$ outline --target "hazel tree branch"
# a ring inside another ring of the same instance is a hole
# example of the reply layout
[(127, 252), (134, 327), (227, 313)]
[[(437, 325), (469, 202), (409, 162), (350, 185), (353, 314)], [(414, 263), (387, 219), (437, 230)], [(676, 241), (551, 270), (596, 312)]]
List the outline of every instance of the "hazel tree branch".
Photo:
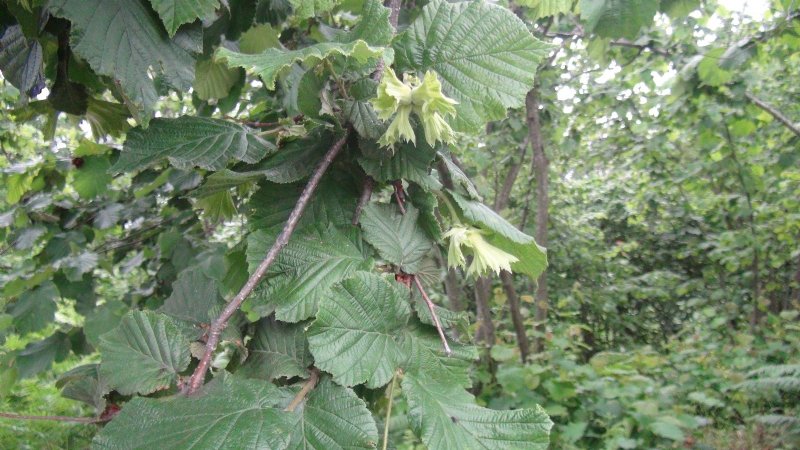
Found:
[(304, 399), (308, 394), (315, 387), (318, 382), (320, 377), (320, 371), (316, 368), (312, 368), (310, 372), (309, 378), (304, 384), (300, 390), (289, 404), (283, 411), (290, 412), (294, 412), (294, 411)]
[(110, 420), (110, 418), (98, 417), (84, 417), (62, 416), (57, 416), (49, 415), (45, 416), (29, 415), (23, 415), (11, 413), (0, 412), (0, 418), (3, 418), (17, 420), (28, 420), (51, 421), (69, 422), (78, 423), (90, 424), (106, 422)]
[(800, 137), (800, 123), (798, 124), (794, 123), (791, 119), (786, 116), (779, 110), (767, 103), (747, 91), (744, 96), (757, 106), (771, 115), (785, 126), (796, 135)]
[(344, 146), (351, 130), (347, 129), (342, 137), (332, 145), (318, 165), (302, 192), (284, 227), (265, 257), (235, 297), (230, 300), (222, 312), (210, 325), (204, 353), (185, 390), (185, 394), (193, 394), (202, 385), (214, 352), (218, 344), (222, 332), (226, 327), (230, 319), (254, 290), (276, 259), (281, 250), (285, 247), (296, 228), (303, 213), (313, 194), (316, 190), (322, 177)]

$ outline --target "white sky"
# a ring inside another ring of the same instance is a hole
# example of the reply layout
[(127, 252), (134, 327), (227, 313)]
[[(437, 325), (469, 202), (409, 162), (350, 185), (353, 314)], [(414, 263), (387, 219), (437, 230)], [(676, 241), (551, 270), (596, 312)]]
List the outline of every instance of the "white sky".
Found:
[(764, 18), (764, 16), (770, 5), (768, 0), (718, 0), (718, 3), (722, 6), (731, 11), (741, 12), (751, 17), (756, 20), (760, 20)]

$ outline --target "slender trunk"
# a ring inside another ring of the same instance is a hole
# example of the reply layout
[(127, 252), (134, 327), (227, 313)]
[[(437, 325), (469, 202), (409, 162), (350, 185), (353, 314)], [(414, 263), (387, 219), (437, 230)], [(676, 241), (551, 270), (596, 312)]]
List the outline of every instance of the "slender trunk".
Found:
[(495, 342), (495, 328), (492, 320), (489, 302), (489, 297), (491, 285), (491, 281), (486, 277), (480, 277), (476, 280), (475, 287), (475, 296), (477, 311), (477, 316), (478, 326), (475, 338), (476, 342), (483, 342), (487, 348), (491, 348)]
[(502, 271), (500, 275), (503, 287), (507, 297), (512, 320), (515, 330), (518, 345), (520, 352), (520, 357), (523, 364), (527, 361), (529, 353), (529, 344), (524, 323), (521, 312), (520, 305), (520, 301), (514, 286), (512, 274), (507, 271)]
[(446, 261), (441, 253), (437, 251), (435, 253), (435, 257), (439, 267), (443, 268), (446, 272), (444, 280), (444, 287), (450, 309), (454, 311), (462, 311), (465, 309), (460, 297), (461, 291), (457, 279), (455, 270), (447, 267)]
[[(535, 238), (538, 244), (546, 247), (548, 243), (547, 238), (547, 229), (549, 218), (549, 162), (545, 153), (541, 131), (541, 126), (538, 109), (540, 104), (537, 89), (533, 88), (528, 94), (526, 99), (527, 121), (529, 128), (529, 139), (533, 152), (533, 163), (536, 180), (536, 189), (537, 201)], [(535, 318), (538, 335), (534, 343), (534, 352), (541, 352), (543, 348), (548, 309), (548, 292), (546, 272), (539, 277), (535, 298)]]

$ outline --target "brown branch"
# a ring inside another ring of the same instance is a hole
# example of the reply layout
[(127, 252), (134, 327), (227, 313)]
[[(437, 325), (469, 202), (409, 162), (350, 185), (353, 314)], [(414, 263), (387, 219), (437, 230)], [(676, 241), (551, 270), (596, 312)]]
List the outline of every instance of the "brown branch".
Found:
[(745, 97), (757, 106), (767, 112), (784, 125), (797, 136), (800, 136), (800, 126), (794, 123), (779, 110), (746, 91)]
[(323, 175), (344, 146), (351, 130), (347, 129), (342, 137), (332, 145), (318, 165), (305, 187), (281, 232), (263, 260), (238, 293), (227, 305), (219, 316), (211, 323), (204, 353), (187, 386), (186, 393), (192, 395), (202, 384), (210, 364), (213, 353), (219, 342), (220, 335), (227, 325), (229, 320), (262, 279), (282, 249), (286, 246)]
[(46, 416), (26, 415), (22, 415), (11, 413), (0, 412), (0, 418), (3, 418), (15, 420), (30, 420), (53, 421), (67, 422), (91, 424), (96, 423), (101, 423), (110, 420), (110, 418), (96, 417), (84, 417), (62, 416)]
[[(639, 49), (639, 51), (648, 50), (655, 54), (666, 57), (672, 54), (667, 50), (656, 47), (649, 42), (646, 44), (639, 44), (623, 39), (619, 39), (610, 41), (610, 45)], [(554, 32), (552, 33), (544, 33), (544, 36), (550, 38), (586, 38), (585, 33), (573, 32)]]
[(416, 286), (423, 298), (429, 310), (434, 323), (441, 340), (446, 353), (449, 356), (453, 353), (449, 346), (440, 321), (434, 309), (435, 306), (428, 296), (418, 276), (412, 275)]
[(304, 399), (309, 392), (315, 387), (319, 380), (320, 374), (319, 370), (315, 367), (310, 370), (310, 377), (304, 384), (300, 390), (289, 404), (283, 411), (290, 412), (294, 412), (294, 411)]
[[(399, 16), (401, 5), (401, 0), (388, 0), (388, 5), (386, 5), (390, 11), (389, 21), (393, 31), (393, 35), (396, 32)], [(372, 75), (372, 79), (376, 81), (380, 81), (382, 77), (385, 68), (385, 64), (383, 58), (379, 58), (376, 70)]]
[(365, 176), (362, 188), (362, 192), (356, 207), (353, 218), (351, 223), (354, 225), (358, 225), (360, 218), (363, 209), (370, 200), (375, 185), (375, 181), (370, 175), (365, 175)]
[(394, 189), (394, 193), (398, 206), (400, 210), (401, 214), (406, 215), (405, 200), (405, 196), (404, 189), (402, 184), (402, 180), (397, 180), (393, 183)]

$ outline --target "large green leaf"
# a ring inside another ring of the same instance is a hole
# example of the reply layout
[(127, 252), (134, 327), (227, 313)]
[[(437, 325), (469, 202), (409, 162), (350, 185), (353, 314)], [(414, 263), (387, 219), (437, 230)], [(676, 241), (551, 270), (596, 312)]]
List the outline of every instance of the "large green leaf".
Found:
[(107, 173), (110, 166), (110, 162), (106, 156), (88, 156), (83, 158), (83, 164), (75, 169), (73, 177), (73, 187), (82, 199), (91, 199), (106, 192), (113, 178)]
[(378, 387), (386, 384), (405, 357), (398, 338), (408, 320), (410, 311), (400, 286), (372, 273), (359, 273), (333, 288), (331, 294), (322, 300), (315, 321), (309, 330), (309, 346), (318, 367), (332, 374), (337, 383), (350, 386), (366, 382), (368, 387)]
[(215, 316), (211, 312), (218, 310), (219, 306), (225, 303), (219, 291), (219, 282), (205, 274), (200, 267), (195, 266), (183, 270), (172, 285), (172, 293), (165, 301), (159, 311), (178, 319), (196, 324), (209, 324)]
[(348, 33), (340, 35), (339, 42), (350, 42), (358, 40), (362, 40), (371, 45), (389, 45), (393, 36), (393, 30), (389, 21), (390, 10), (379, 0), (365, 0), (361, 11), (359, 23)]
[(245, 380), (223, 375), (206, 385), (194, 395), (158, 399), (138, 397), (127, 403), (117, 417), (102, 429), (93, 442), (93, 449), (170, 449), (193, 450), (226, 448), (235, 449), (286, 449), (295, 418), (275, 407), (282, 399), (279, 389), (272, 384), (259, 381)]
[[(345, 225), (350, 224), (352, 219), (358, 198), (358, 192), (354, 186), (333, 178), (324, 178), (320, 184), (316, 193), (312, 198), (300, 220), (298, 227), (298, 232), (310, 226)], [(261, 230), (271, 235), (276, 235), (284, 225), (297, 201), (304, 184), (299, 183), (289, 184), (261, 183), (260, 188), (254, 195), (250, 202), (251, 209), (248, 225), (254, 230)]]
[(187, 116), (174, 119), (154, 119), (148, 129), (135, 128), (129, 132), (119, 159), (111, 169), (114, 172), (132, 171), (141, 169), (166, 158), (177, 168), (188, 169), (196, 166), (212, 170), (223, 169), (231, 158), (255, 164), (276, 148), (273, 144), (252, 133), (246, 128), (238, 124), (224, 120)]
[(202, 100), (218, 99), (222, 99), (228, 96), (232, 88), (237, 82), (241, 74), (241, 69), (232, 69), (221, 63), (209, 59), (198, 61), (196, 65), (196, 77), (193, 88), (198, 97)]
[(552, 47), (534, 38), (524, 23), (508, 9), (483, 2), (468, 2), (450, 3), (443, 0), (433, 0), (424, 7), (421, 14), (395, 43), (396, 59), (401, 70), (425, 71), (431, 68), (438, 73), (445, 94), (459, 102), (454, 125), (462, 131), (477, 130), (488, 121), (504, 118), (507, 107), (522, 107), (527, 92), (532, 88), (538, 64)]
[(417, 223), (419, 214), (418, 210), (410, 205), (406, 206), (406, 214), (402, 215), (396, 206), (390, 205), (371, 203), (364, 208), (360, 223), (364, 233), (364, 238), (377, 249), (382, 258), (389, 262), (397, 265), (406, 273), (416, 273), (423, 258), (432, 248), (432, 244)]
[(186, 91), (191, 87), (194, 76), (194, 60), (187, 50), (170, 40), (165, 30), (142, 0), (51, 0), (48, 7), (53, 15), (67, 19), (71, 22), (71, 48), (80, 57), (86, 61), (97, 74), (108, 76), (120, 85), (129, 107), (138, 121), (147, 124), (155, 104), (159, 96), (149, 72), (162, 76), (165, 83), (179, 91)]
[(307, 368), (312, 362), (305, 334), (306, 323), (289, 324), (277, 321), (272, 317), (259, 320), (256, 331), (248, 347), (249, 355), (246, 362), (236, 374), (249, 377), (270, 380), (283, 377), (307, 377)]
[(288, 449), (319, 450), (342, 449), (371, 449), (376, 447), (378, 436), (376, 424), (364, 401), (359, 398), (353, 390), (334, 384), (327, 375), (321, 380), (302, 405), (295, 410), (296, 422)]
[(116, 390), (123, 394), (146, 394), (168, 388), (177, 378), (177, 374), (186, 369), (190, 361), (189, 340), (184, 334), (181, 327), (167, 316), (150, 311), (131, 311), (122, 320), (116, 328), (101, 336), (99, 349), (102, 357), (101, 373)]
[(651, 23), (659, 5), (659, 1), (649, 0), (580, 0), (581, 18), (586, 25), (587, 31), (593, 31), (603, 37), (617, 38), (621, 37), (631, 39), (635, 38), (642, 27)]
[(43, 83), (44, 79), (42, 69), (43, 56), (41, 44), (35, 40), (29, 40), (24, 36), (21, 25), (14, 25), (5, 29), (0, 37), (0, 70), (6, 80), (26, 95), (33, 94), (33, 88)]
[[(248, 301), (257, 306), (253, 310), (263, 315), (268, 314), (274, 307), (277, 319), (290, 322), (296, 322), (313, 316), (316, 312), (319, 300), (328, 293), (331, 286), (359, 270), (367, 270), (372, 266), (372, 262), (365, 254), (360, 235), (355, 227), (350, 226), (342, 229), (331, 226), (324, 230), (310, 229), (305, 233), (294, 236), (280, 254), (270, 270), (270, 274), (276, 274)], [(248, 262), (252, 272), (261, 261), (274, 240), (274, 236), (261, 232), (251, 233), (248, 239)]]
[(296, 63), (312, 64), (335, 54), (351, 57), (363, 64), (371, 58), (380, 57), (385, 49), (371, 47), (365, 42), (360, 40), (347, 43), (338, 43), (326, 42), (317, 44), (297, 50), (290, 51), (270, 48), (257, 55), (239, 53), (220, 47), (215, 54), (218, 59), (226, 61), (230, 67), (241, 67), (254, 72), (261, 77), (268, 90), (275, 90), (275, 80), (284, 70), (289, 68)]
[(473, 397), (456, 383), (445, 383), (421, 374), (410, 373), (405, 375), (402, 384), (403, 392), (409, 404), (408, 416), (413, 429), (430, 449), (547, 449), (549, 444), (549, 431), (553, 424), (541, 407), (506, 411), (491, 410), (476, 405)]
[(177, 30), (180, 25), (194, 21), (199, 18), (201, 19), (214, 12), (219, 6), (219, 0), (150, 0), (151, 4), (158, 14), (167, 30), (170, 37), (174, 36)]
[(553, 16), (563, 13), (567, 13), (571, 11), (572, 7), (572, 0), (520, 0), (518, 3), (523, 6), (531, 8), (532, 15), (535, 19)]
[(406, 372), (413, 373), (426, 377), (434, 378), (442, 382), (456, 384), (467, 388), (472, 384), (468, 371), (472, 362), (478, 358), (478, 353), (475, 347), (462, 345), (456, 342), (450, 342), (452, 354), (448, 356), (444, 351), (441, 340), (437, 332), (432, 328), (416, 323), (404, 331), (402, 343), (407, 359), (403, 364), (403, 368)]
[(13, 323), (17, 332), (22, 335), (42, 329), (54, 320), (56, 309), (56, 305), (55, 300), (58, 298), (59, 294), (54, 284), (50, 282), (45, 282), (39, 286), (20, 295), (18, 299), (8, 308), (8, 312), (13, 318)]
[[(385, 152), (375, 151), (376, 154), (368, 154), (359, 158), (358, 162), (367, 174), (379, 181), (384, 182), (400, 179), (411, 181), (424, 185), (430, 182), (430, 168), (436, 154), (436, 149), (428, 145), (424, 139), (415, 145), (408, 143), (397, 143), (394, 152)], [(368, 146), (375, 145), (370, 142), (361, 142), (362, 149), (375, 150)], [(378, 131), (383, 128), (377, 127)]]
[(289, 0), (289, 3), (293, 6), (294, 14), (300, 18), (310, 18), (329, 11), (335, 7), (341, 0)]
[(467, 199), (455, 193), (451, 194), (466, 220), (481, 227), (485, 230), (493, 232), (485, 237), (492, 244), (517, 257), (519, 261), (512, 264), (512, 269), (526, 274), (535, 279), (547, 268), (547, 261), (545, 249), (539, 246), (532, 237), (519, 230), (483, 203)]

